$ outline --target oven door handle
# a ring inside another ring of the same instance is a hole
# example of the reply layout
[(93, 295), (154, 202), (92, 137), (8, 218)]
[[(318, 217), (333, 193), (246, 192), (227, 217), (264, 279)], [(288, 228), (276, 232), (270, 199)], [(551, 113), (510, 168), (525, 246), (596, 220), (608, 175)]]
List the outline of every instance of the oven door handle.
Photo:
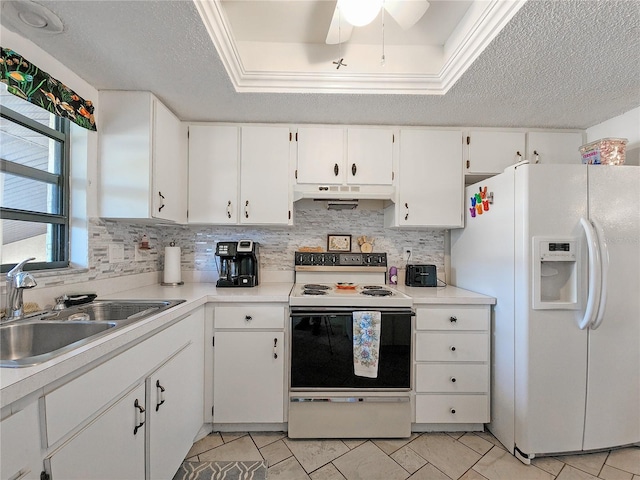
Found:
[(357, 311), (379, 311), (384, 314), (394, 314), (414, 316), (416, 315), (415, 311), (405, 308), (382, 307), (374, 308), (333, 307), (324, 307), (302, 308), (290, 307), (290, 316), (294, 317), (305, 316), (320, 316), (343, 315), (350, 315)]
[(303, 403), (309, 402), (310, 403), (388, 403), (405, 403), (410, 401), (410, 398), (405, 396), (401, 397), (385, 396), (371, 396), (369, 397), (290, 397), (290, 402)]

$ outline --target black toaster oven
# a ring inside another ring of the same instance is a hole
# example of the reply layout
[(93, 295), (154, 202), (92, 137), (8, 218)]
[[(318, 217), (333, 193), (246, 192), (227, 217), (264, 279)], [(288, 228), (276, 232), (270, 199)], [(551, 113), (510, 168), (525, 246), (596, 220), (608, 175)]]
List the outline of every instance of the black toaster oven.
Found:
[(437, 271), (435, 265), (427, 264), (411, 264), (406, 266), (405, 285), (416, 287), (437, 287)]

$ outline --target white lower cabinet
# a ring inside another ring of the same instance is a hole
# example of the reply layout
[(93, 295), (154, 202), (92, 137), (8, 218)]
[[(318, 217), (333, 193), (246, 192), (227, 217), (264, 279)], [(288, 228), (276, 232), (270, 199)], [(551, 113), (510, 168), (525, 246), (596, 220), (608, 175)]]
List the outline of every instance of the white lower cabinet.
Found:
[(135, 479), (145, 479), (145, 434), (144, 425), (146, 412), (144, 408), (145, 396), (145, 385), (141, 384), (125, 395), (110, 408), (57, 451), (49, 457), (49, 470), (52, 480)]
[(0, 424), (0, 478), (13, 480), (24, 479), (39, 479), (43, 466), (40, 443), (40, 419), (37, 399), (33, 402), (4, 419)]
[(285, 397), (285, 357), (284, 330), (286, 310), (284, 306), (235, 305), (215, 307), (214, 314), (215, 339), (214, 344), (214, 397), (213, 424), (254, 423), (283, 423), (285, 419), (284, 403)]
[(192, 343), (173, 357), (146, 380), (146, 407), (147, 417), (146, 432), (148, 447), (148, 479), (171, 479), (191, 446), (196, 434), (203, 424), (202, 412), (203, 390), (203, 351), (200, 343), (196, 344)]
[(188, 317), (44, 396), (43, 404), (46, 415), (45, 430), (50, 452), (45, 461), (45, 467), (53, 480), (84, 479), (164, 479), (173, 477), (203, 424), (204, 362), (203, 348), (204, 310), (203, 306)]
[(490, 422), (490, 305), (432, 305), (434, 306), (418, 306), (416, 320), (415, 355), (415, 424), (480, 424)]

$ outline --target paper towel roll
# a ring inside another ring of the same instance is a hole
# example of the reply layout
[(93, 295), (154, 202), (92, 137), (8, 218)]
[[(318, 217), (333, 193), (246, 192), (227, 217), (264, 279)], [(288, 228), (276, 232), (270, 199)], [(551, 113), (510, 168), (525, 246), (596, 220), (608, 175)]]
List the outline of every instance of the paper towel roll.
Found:
[(173, 246), (165, 247), (164, 278), (163, 284), (182, 284), (181, 277), (181, 251), (180, 247)]

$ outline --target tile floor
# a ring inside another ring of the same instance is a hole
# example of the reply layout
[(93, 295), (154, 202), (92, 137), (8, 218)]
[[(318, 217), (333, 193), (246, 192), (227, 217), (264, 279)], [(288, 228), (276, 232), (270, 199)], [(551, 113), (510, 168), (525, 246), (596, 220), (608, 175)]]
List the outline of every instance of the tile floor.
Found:
[(414, 434), (410, 439), (336, 440), (294, 440), (279, 432), (225, 433), (214, 432), (193, 445), (186, 459), (204, 461), (265, 460), (269, 463), (268, 480), (402, 480), (539, 480), (640, 480), (640, 447), (635, 447), (590, 454), (537, 458), (532, 461), (532, 465), (526, 466), (509, 454), (491, 434), (483, 432), (465, 433), (434, 433)]

